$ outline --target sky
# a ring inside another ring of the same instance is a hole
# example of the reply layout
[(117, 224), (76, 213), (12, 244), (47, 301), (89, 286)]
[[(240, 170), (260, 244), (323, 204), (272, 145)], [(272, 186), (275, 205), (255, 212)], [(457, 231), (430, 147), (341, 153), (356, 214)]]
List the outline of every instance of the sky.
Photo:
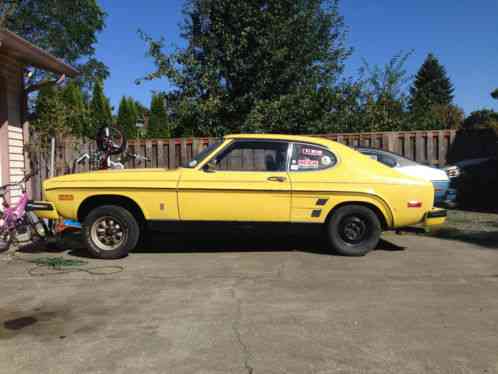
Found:
[[(346, 62), (345, 76), (355, 78), (364, 59), (371, 65), (384, 65), (400, 51), (408, 52), (414, 50), (405, 67), (411, 75), (415, 75), (428, 53), (433, 52), (445, 67), (455, 87), (455, 103), (468, 114), (474, 110), (485, 108), (498, 109), (498, 105), (490, 96), (490, 92), (498, 87), (498, 0), (422, 0), (410, 1), (388, 0), (341, 0), (340, 11), (348, 28), (347, 45), (353, 48), (353, 54)], [(140, 29), (155, 38), (164, 37), (168, 46), (182, 45), (180, 27), (183, 17), (182, 10), (183, 0), (98, 0), (108, 14), (106, 29), (98, 36), (97, 57), (110, 67), (111, 76), (105, 83), (106, 93), (117, 110), (121, 96), (130, 96), (149, 106), (152, 91), (168, 90), (169, 84), (164, 80), (149, 82), (136, 86), (135, 80), (154, 70), (153, 61), (145, 55), (147, 47), (136, 32)]]

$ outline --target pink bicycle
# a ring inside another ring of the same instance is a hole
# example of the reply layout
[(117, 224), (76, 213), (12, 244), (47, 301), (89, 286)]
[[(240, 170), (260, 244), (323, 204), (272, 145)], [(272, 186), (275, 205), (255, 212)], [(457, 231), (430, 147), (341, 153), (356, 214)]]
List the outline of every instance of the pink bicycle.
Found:
[[(30, 201), (26, 189), (26, 183), (33, 177), (34, 173), (30, 173), (17, 183), (11, 183), (0, 187), (0, 199), (2, 200), (3, 212), (0, 212), (0, 252), (7, 251), (11, 245), (15, 245), (19, 247), (44, 241), (47, 237), (49, 232), (44, 222), (35, 215), (32, 211), (48, 209), (52, 207), (46, 206), (40, 206), (44, 203), (37, 203)], [(5, 196), (9, 190), (15, 187), (20, 187), (22, 192), (18, 202), (13, 206), (9, 204)]]

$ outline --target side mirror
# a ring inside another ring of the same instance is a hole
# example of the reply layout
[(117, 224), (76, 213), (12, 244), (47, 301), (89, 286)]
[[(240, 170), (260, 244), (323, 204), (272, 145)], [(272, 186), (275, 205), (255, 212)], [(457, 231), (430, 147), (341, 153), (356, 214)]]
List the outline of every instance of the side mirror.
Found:
[(203, 169), (204, 172), (209, 173), (214, 173), (216, 170), (216, 164), (213, 162), (209, 162), (205, 164), (202, 169)]

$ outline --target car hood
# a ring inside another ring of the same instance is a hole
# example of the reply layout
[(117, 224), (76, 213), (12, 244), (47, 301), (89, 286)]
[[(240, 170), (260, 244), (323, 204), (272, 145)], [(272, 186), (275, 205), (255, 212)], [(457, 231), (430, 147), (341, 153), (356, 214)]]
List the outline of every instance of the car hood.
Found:
[(110, 170), (71, 174), (57, 177), (49, 179), (44, 182), (44, 190), (71, 188), (87, 188), (96, 187), (125, 188), (130, 187), (134, 188), (138, 187), (159, 188), (166, 186), (175, 188), (178, 181), (181, 169), (170, 170), (162, 169), (129, 169), (125, 170)]
[(435, 168), (422, 165), (415, 165), (411, 166), (398, 167), (395, 169), (407, 175), (424, 179), (428, 181), (448, 181), (449, 179), (445, 171), (440, 169)]

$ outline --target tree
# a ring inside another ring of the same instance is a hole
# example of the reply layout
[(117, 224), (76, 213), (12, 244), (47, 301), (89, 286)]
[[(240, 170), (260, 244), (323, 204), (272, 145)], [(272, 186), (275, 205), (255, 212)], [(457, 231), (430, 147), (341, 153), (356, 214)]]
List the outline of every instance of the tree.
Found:
[[(95, 44), (97, 40), (97, 34), (105, 28), (105, 13), (100, 7), (95, 0), (62, 1), (58, 0), (4, 0), (0, 5), (0, 21), (3, 17), (5, 27), (45, 50), (75, 66), (83, 73), (80, 79), (89, 87), (89, 83), (99, 79), (104, 80), (109, 74), (107, 67), (95, 58)], [(37, 78), (44, 76), (44, 72), (37, 72)]]
[(498, 88), (496, 89), (491, 93), (491, 97), (496, 100), (498, 100)]
[[(144, 79), (167, 78), (174, 87), (175, 100), (168, 100), (175, 127), (184, 129), (184, 133), (199, 135), (219, 135), (229, 131), (238, 131), (244, 127), (248, 132), (255, 126), (262, 128), (270, 127), (270, 123), (255, 123), (256, 119), (265, 117), (257, 114), (291, 109), (300, 119), (295, 118), (291, 123), (308, 123), (324, 117), (327, 109), (318, 104), (325, 97), (331, 97), (335, 86), (343, 69), (343, 63), (351, 52), (345, 45), (345, 32), (343, 19), (338, 12), (338, 0), (277, 0), (257, 1), (235, 0), (187, 0), (185, 7), (186, 18), (183, 27), (183, 36), (187, 42), (187, 46), (170, 53), (164, 51), (164, 40), (156, 41), (142, 34), (148, 45), (148, 52), (155, 62), (156, 70)], [(308, 101), (310, 110), (298, 111), (288, 105), (303, 100)], [(288, 132), (301, 131), (298, 126), (287, 129)], [(280, 118), (292, 116), (291, 112), (285, 112)]]
[(488, 109), (483, 109), (476, 111), (472, 112), (465, 120), (463, 126), (464, 129), (469, 130), (482, 129), (489, 128), (498, 129), (498, 112)]
[(90, 115), (89, 127), (85, 134), (86, 136), (93, 137), (95, 136), (99, 128), (103, 126), (108, 126), (112, 124), (112, 113), (110, 105), (109, 100), (104, 94), (103, 86), (102, 82), (98, 81), (94, 84), (92, 96), (89, 106), (89, 117)]
[(413, 85), (410, 90), (411, 97), (410, 100), (410, 108), (414, 113), (427, 111), (433, 105), (452, 105), (454, 88), (450, 80), (447, 75), (445, 68), (440, 64), (438, 60), (433, 54), (429, 54), (417, 74)]
[(134, 100), (126, 97), (122, 97), (119, 107), (118, 112), (117, 122), (118, 126), (122, 129), (126, 137), (131, 138), (136, 137), (136, 131), (137, 115)]
[(406, 87), (411, 79), (405, 67), (406, 63), (412, 52), (405, 53), (400, 52), (393, 57), (383, 67), (377, 66), (371, 67), (365, 60), (360, 71), (361, 78), (359, 83), (361, 87), (361, 95), (359, 99), (361, 104), (361, 111), (358, 116), (359, 131), (391, 131), (400, 130), (406, 127), (406, 119), (407, 115), (406, 110), (407, 104)]
[(74, 82), (71, 82), (65, 86), (61, 93), (61, 98), (67, 111), (69, 111), (67, 119), (67, 126), (73, 135), (80, 137), (82, 137), (89, 132), (90, 125), (89, 120), (90, 120), (88, 111), (81, 88)]
[(169, 127), (167, 114), (166, 112), (164, 96), (160, 94), (154, 94), (152, 98), (148, 125), (147, 134), (148, 138), (167, 138), (171, 136)]
[(33, 128), (36, 129), (42, 144), (44, 145), (48, 144), (50, 137), (56, 137), (61, 138), (69, 133), (67, 123), (67, 121), (69, 114), (65, 106), (60, 89), (53, 86), (45, 86), (40, 91), (37, 97), (35, 105), (35, 115), (32, 124)]

